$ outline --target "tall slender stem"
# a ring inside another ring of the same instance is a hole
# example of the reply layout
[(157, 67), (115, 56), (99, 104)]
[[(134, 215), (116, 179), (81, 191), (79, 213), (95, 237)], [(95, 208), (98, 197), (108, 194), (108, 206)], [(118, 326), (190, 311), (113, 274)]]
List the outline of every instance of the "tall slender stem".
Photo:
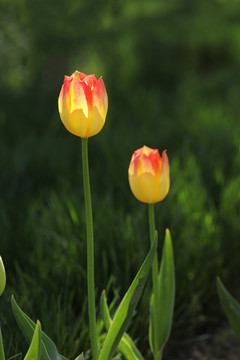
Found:
[(88, 138), (82, 138), (82, 152), (83, 174), (84, 191), (85, 201), (86, 227), (87, 229), (87, 271), (88, 293), (88, 305), (89, 317), (90, 335), (91, 345), (93, 360), (97, 360), (99, 354), (97, 341), (96, 320), (95, 297), (94, 272), (94, 246), (93, 231), (92, 208), (91, 200), (90, 183), (89, 177), (88, 156)]
[[(158, 283), (158, 262), (157, 251), (156, 253), (153, 262), (152, 267), (152, 271), (153, 293), (154, 297), (153, 308), (153, 317), (154, 319), (153, 326), (154, 352), (154, 360), (161, 360), (162, 358), (162, 354), (158, 349), (159, 334), (158, 334), (159, 312), (159, 304)], [(155, 223), (154, 204), (149, 204), (149, 222), (150, 240), (152, 246), (154, 239), (156, 230)]]

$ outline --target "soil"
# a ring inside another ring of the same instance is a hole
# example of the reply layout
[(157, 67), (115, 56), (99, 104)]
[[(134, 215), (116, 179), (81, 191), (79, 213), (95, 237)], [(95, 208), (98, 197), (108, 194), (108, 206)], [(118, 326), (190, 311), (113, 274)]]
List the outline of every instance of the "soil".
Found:
[(240, 344), (230, 328), (226, 327), (226, 328), (219, 330), (214, 334), (208, 335), (201, 335), (196, 338), (191, 340), (192, 344), (181, 344), (181, 348), (179, 347), (179, 351), (176, 351), (174, 357), (165, 355), (165, 360), (229, 360), (240, 360)]

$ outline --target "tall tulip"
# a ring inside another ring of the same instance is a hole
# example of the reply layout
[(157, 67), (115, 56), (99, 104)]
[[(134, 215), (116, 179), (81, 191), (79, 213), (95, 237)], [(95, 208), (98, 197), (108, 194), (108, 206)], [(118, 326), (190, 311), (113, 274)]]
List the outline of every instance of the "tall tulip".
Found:
[(129, 181), (131, 189), (135, 197), (142, 202), (152, 204), (160, 201), (164, 199), (168, 193), (170, 184), (169, 173), (169, 164), (167, 155), (165, 150), (162, 154), (162, 158), (159, 154), (159, 151), (150, 148), (144, 145), (143, 147), (135, 151), (131, 159), (129, 170)]
[(91, 197), (88, 158), (88, 138), (95, 135), (100, 132), (105, 122), (108, 105), (108, 100), (107, 95), (103, 81), (101, 77), (97, 80), (95, 75), (86, 75), (76, 70), (71, 76), (65, 76), (58, 100), (58, 106), (61, 119), (68, 131), (81, 138), (82, 146), (83, 183), (84, 190), (86, 223), (87, 243), (87, 272), (88, 294), (88, 307), (91, 347), (93, 360), (97, 360), (99, 352), (98, 348), (97, 335), (96, 313), (95, 304), (94, 257), (94, 246), (93, 225)]
[(58, 106), (61, 120), (69, 132), (82, 138), (87, 138), (95, 135), (100, 132), (105, 122), (108, 105), (108, 99), (104, 84), (101, 76), (97, 81), (95, 75), (86, 75), (76, 70), (71, 76), (65, 76), (58, 100)]

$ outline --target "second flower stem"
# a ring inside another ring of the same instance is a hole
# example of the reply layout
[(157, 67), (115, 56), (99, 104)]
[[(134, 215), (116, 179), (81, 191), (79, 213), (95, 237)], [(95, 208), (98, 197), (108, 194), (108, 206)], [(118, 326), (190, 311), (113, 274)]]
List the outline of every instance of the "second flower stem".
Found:
[[(153, 293), (154, 298), (153, 305), (153, 316), (154, 320), (153, 325), (153, 330), (154, 352), (154, 360), (160, 360), (162, 359), (162, 355), (160, 351), (158, 349), (158, 341), (159, 337), (158, 330), (158, 324), (160, 320), (159, 311), (160, 313), (159, 304), (158, 282), (158, 262), (157, 251), (156, 253), (153, 262), (152, 267), (152, 271)], [(151, 245), (153, 244), (155, 236), (156, 230), (155, 223), (154, 204), (149, 204), (149, 223), (150, 239)]]
[(85, 211), (86, 217), (87, 239), (87, 271), (88, 293), (88, 305), (89, 317), (90, 335), (91, 345), (93, 360), (97, 360), (99, 355), (97, 340), (96, 320), (95, 297), (94, 271), (94, 245), (93, 230), (92, 209), (89, 174), (88, 157), (88, 138), (82, 138), (82, 152), (83, 174), (84, 193), (85, 199)]

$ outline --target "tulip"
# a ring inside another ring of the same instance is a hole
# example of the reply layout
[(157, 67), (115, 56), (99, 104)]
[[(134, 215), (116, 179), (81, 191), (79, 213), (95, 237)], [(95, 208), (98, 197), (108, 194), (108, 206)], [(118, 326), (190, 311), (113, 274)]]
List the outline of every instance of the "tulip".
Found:
[(58, 100), (58, 106), (61, 120), (69, 132), (82, 138), (88, 138), (100, 132), (105, 122), (108, 105), (108, 100), (107, 95), (103, 81), (101, 76), (97, 81), (95, 75), (86, 75), (83, 73), (76, 71), (70, 76), (65, 76)]
[(167, 155), (165, 150), (162, 154), (162, 158), (159, 154), (159, 151), (150, 148), (144, 145), (143, 147), (135, 151), (131, 159), (129, 170), (129, 179), (130, 187), (135, 197), (139, 200), (145, 203), (152, 204), (160, 201), (164, 199), (168, 193), (170, 184), (169, 171), (169, 164)]

